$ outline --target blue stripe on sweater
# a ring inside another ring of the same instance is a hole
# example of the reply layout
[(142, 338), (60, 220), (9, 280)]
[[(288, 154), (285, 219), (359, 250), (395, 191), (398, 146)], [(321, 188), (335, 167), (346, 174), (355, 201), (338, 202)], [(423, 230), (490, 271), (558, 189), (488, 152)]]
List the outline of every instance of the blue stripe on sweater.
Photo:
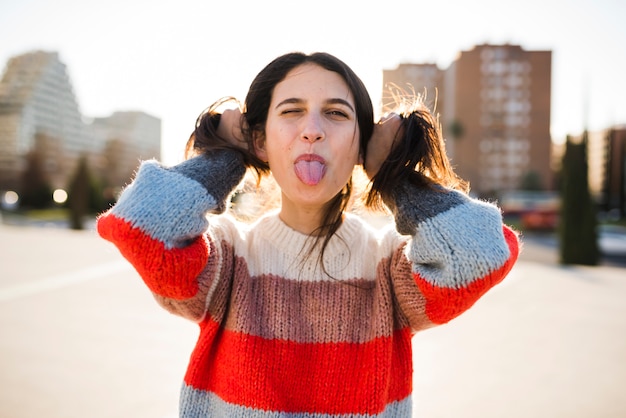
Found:
[(461, 205), (456, 206), (419, 224), (408, 251), (407, 257), (413, 262), (413, 271), (429, 282), (438, 286), (458, 289), (477, 279), (482, 278), (502, 266), (510, 256), (510, 251), (503, 235), (500, 210), (496, 207), (488, 203), (477, 201), (469, 201)]
[(168, 249), (183, 246), (190, 240), (200, 235), (206, 231), (208, 224), (205, 214), (217, 206), (216, 199), (208, 193), (204, 186), (189, 177), (167, 169), (161, 166), (155, 161), (145, 161), (140, 167), (133, 183), (124, 192), (112, 210), (114, 215), (122, 218), (141, 230), (152, 238), (161, 241)]
[(410, 396), (401, 401), (390, 403), (382, 413), (373, 415), (369, 414), (338, 414), (334, 415), (315, 413), (290, 413), (275, 411), (269, 411), (261, 410), (230, 404), (224, 401), (213, 393), (195, 389), (185, 384), (181, 390), (180, 403), (180, 418), (219, 418), (225, 417), (232, 418), (400, 418), (411, 417), (412, 400)]

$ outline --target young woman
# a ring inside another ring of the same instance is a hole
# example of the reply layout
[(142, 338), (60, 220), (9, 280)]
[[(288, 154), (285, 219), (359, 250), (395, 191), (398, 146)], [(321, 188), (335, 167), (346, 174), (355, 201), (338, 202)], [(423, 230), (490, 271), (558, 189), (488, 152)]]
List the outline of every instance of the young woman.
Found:
[[(412, 337), (416, 332), (454, 319), (507, 275), (518, 255), (517, 235), (503, 224), (498, 207), (468, 197), (461, 182), (450, 169), (436, 120), (426, 109), (415, 107), (386, 118), (374, 126), (372, 105), (364, 85), (348, 66), (331, 55), (290, 53), (273, 60), (252, 82), (243, 111), (209, 111), (200, 116), (188, 144), (188, 160), (170, 168), (153, 161), (143, 162), (135, 178), (112, 209), (99, 218), (98, 230), (102, 237), (113, 242), (137, 270), (157, 300), (167, 310), (197, 322), (201, 331), (188, 367), (180, 399), (180, 417), (411, 417)], [(266, 214), (252, 224), (244, 224), (225, 213), (232, 192), (249, 167), (261, 174), (271, 173), (280, 188), (281, 208)], [(382, 201), (396, 218), (393, 227), (377, 231), (349, 211), (353, 169), (361, 163), (372, 183), (366, 201), (371, 207)]]

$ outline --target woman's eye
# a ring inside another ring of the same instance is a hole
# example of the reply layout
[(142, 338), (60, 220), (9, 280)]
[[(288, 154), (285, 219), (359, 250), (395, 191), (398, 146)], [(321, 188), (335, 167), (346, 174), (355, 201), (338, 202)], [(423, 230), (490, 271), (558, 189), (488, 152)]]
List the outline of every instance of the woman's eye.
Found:
[(280, 113), (284, 115), (292, 114), (296, 114), (301, 112), (301, 110), (299, 109), (285, 109)]
[(330, 115), (330, 116), (338, 118), (347, 118), (348, 116), (345, 112), (338, 110), (332, 110), (326, 113)]

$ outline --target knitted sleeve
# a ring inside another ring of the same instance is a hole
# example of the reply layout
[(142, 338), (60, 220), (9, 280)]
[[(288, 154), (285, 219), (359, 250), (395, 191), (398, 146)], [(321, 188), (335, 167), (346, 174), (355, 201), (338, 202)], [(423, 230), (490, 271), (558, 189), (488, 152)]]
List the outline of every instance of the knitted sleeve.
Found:
[(97, 231), (105, 239), (115, 244), (121, 253), (135, 268), (158, 301), (170, 311), (198, 320), (204, 315), (205, 301), (211, 287), (210, 279), (218, 274), (206, 274), (211, 254), (216, 251), (210, 235), (204, 235), (208, 227), (207, 214), (224, 212), (228, 195), (241, 180), (246, 170), (236, 151), (225, 150), (210, 155), (194, 157), (170, 168), (165, 167), (155, 161), (145, 161), (140, 166), (134, 180), (123, 192), (115, 206), (98, 218)]
[(410, 284), (402, 283), (397, 288), (413, 287), (413, 290), (397, 296), (402, 309), (414, 330), (423, 327), (423, 323), (440, 324), (448, 322), (469, 308), (486, 292), (504, 279), (517, 259), (519, 248), (518, 235), (503, 223), (500, 210), (494, 205), (470, 197), (457, 191), (442, 189), (424, 189), (405, 183), (395, 190), (393, 200), (387, 203), (395, 216), (396, 228), (400, 234), (412, 236), (403, 252), (411, 265)]

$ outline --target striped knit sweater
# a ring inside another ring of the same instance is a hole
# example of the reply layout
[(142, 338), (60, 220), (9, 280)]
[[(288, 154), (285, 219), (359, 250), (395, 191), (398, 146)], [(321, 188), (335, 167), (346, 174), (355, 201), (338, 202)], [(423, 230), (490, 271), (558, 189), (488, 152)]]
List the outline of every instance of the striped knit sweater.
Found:
[(246, 171), (233, 151), (221, 151), (209, 157), (199, 156), (168, 169), (154, 161), (143, 162), (132, 184), (126, 188), (116, 205), (98, 219), (98, 234), (114, 243), (139, 273), (159, 303), (169, 311), (199, 323), (199, 338), (192, 354), (180, 396), (180, 417), (318, 417), (411, 417), (412, 364), (411, 337), (418, 331), (450, 321), (474, 304), (479, 297), (504, 278), (517, 258), (518, 238), (502, 221), (498, 208), (453, 191), (443, 192), (416, 190), (406, 184), (397, 187), (394, 202), (387, 202), (394, 213), (397, 227), (380, 232), (370, 228), (357, 217), (349, 214), (330, 243), (323, 258), (328, 275), (323, 272), (315, 254), (303, 258), (311, 240), (285, 225), (275, 212), (250, 225), (240, 224), (224, 213), (229, 194)]

